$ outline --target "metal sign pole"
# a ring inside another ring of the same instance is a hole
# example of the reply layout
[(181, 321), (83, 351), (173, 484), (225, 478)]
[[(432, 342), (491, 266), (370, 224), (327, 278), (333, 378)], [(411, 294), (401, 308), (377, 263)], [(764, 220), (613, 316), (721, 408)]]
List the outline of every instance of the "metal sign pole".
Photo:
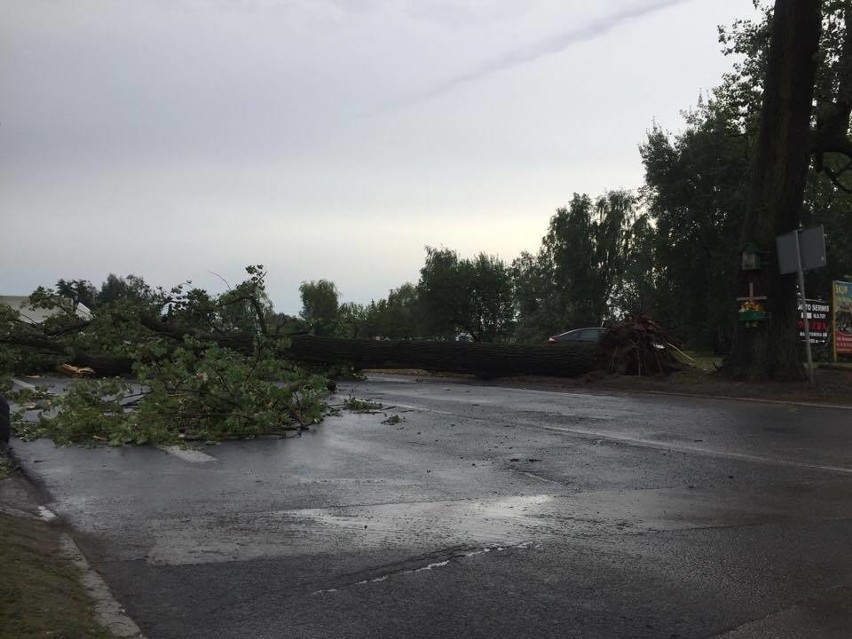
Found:
[(804, 283), (804, 279), (799, 241), (799, 231), (794, 232), (796, 248), (798, 285), (802, 308), (805, 337), (806, 351), (809, 380), (811, 385), (814, 385), (814, 377), (810, 333), (810, 328)]

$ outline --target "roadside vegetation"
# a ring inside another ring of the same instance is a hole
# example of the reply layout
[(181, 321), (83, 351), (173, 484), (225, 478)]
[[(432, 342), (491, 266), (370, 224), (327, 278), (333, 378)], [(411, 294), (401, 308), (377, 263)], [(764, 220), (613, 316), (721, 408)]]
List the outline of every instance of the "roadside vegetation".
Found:
[(96, 622), (90, 601), (81, 584), (79, 571), (63, 554), (58, 533), (42, 521), (0, 513), (0, 564), (2, 571), (0, 582), (0, 639), (32, 639), (50, 637), (69, 639), (109, 639), (113, 636)]

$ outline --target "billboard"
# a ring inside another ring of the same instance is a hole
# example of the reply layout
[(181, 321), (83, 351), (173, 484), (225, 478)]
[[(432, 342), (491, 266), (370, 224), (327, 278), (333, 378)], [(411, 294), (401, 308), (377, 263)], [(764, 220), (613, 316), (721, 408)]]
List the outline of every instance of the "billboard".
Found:
[[(828, 302), (821, 300), (817, 300), (807, 299), (806, 303), (810, 334), (810, 340), (812, 344), (824, 344), (828, 342), (830, 337), (830, 308)], [(797, 324), (798, 334), (802, 341), (805, 341), (804, 323), (801, 302), (798, 302), (799, 318)]]
[(852, 354), (852, 282), (833, 281), (833, 329), (835, 358), (839, 354)]

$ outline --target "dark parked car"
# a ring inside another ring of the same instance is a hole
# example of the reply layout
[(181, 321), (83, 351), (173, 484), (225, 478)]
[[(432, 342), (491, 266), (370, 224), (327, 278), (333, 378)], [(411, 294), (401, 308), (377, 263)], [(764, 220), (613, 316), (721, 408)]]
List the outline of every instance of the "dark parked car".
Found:
[(594, 343), (598, 342), (606, 330), (604, 327), (589, 327), (587, 328), (580, 328), (571, 330), (548, 338), (548, 343), (571, 342), (581, 342)]

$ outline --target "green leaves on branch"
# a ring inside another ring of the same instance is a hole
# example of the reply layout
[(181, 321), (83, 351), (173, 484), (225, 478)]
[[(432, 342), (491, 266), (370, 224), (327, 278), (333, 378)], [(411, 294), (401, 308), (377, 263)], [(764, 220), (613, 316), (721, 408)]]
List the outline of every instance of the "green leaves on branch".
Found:
[[(81, 443), (135, 444), (170, 443), (256, 437), (263, 435), (278, 435), (319, 422), (325, 411), (326, 379), (320, 375), (309, 376), (274, 357), (271, 351), (260, 346), (252, 357), (187, 337), (181, 347), (169, 350), (169, 357), (149, 357), (135, 365), (136, 383), (125, 380), (80, 380), (72, 383), (65, 395), (53, 396), (26, 391), (12, 397), (17, 403), (35, 408), (36, 422), (25, 421), (19, 411), (14, 426), (16, 434), (22, 438), (49, 437), (58, 444)], [(160, 354), (160, 344), (148, 348), (149, 355)]]
[[(17, 320), (12, 310), (0, 308), (0, 336), (10, 344), (43, 343), (55, 349), (50, 352), (56, 363), (74, 361), (75, 354), (113, 358), (132, 365), (133, 379), (78, 380), (61, 395), (25, 390), (9, 397), (20, 406), (14, 426), (17, 435), (24, 438), (49, 437), (59, 444), (78, 443), (141, 444), (254, 437), (304, 428), (320, 420), (325, 412), (326, 377), (304, 371), (279, 357), (290, 342), (277, 335), (278, 325), (265, 291), (263, 266), (248, 266), (249, 278), (218, 297), (184, 283), (167, 291), (149, 288), (140, 278), (123, 279), (112, 276), (101, 290), (110, 292), (110, 301), (95, 308), (92, 319), (81, 321), (70, 306), (41, 325), (28, 325)], [(32, 297), (32, 303), (57, 306), (65, 299), (52, 289), (41, 289)], [(20, 361), (0, 359), (5, 370), (20, 370)]]
[(168, 359), (137, 364), (135, 371), (140, 381), (149, 391), (138, 409), (139, 418), (162, 422), (163, 426), (173, 422), (182, 437), (196, 439), (215, 439), (229, 437), (250, 437), (266, 434), (275, 434), (316, 423), (322, 416), (324, 408), (323, 398), (326, 393), (326, 379), (318, 375), (307, 376), (300, 370), (276, 357), (273, 348), (258, 345), (254, 354), (249, 356), (215, 345), (201, 343), (191, 338), (185, 338), (183, 346), (173, 351)]
[(343, 407), (354, 412), (370, 412), (380, 410), (383, 406), (381, 403), (368, 400), (359, 399), (351, 396), (344, 400)]

